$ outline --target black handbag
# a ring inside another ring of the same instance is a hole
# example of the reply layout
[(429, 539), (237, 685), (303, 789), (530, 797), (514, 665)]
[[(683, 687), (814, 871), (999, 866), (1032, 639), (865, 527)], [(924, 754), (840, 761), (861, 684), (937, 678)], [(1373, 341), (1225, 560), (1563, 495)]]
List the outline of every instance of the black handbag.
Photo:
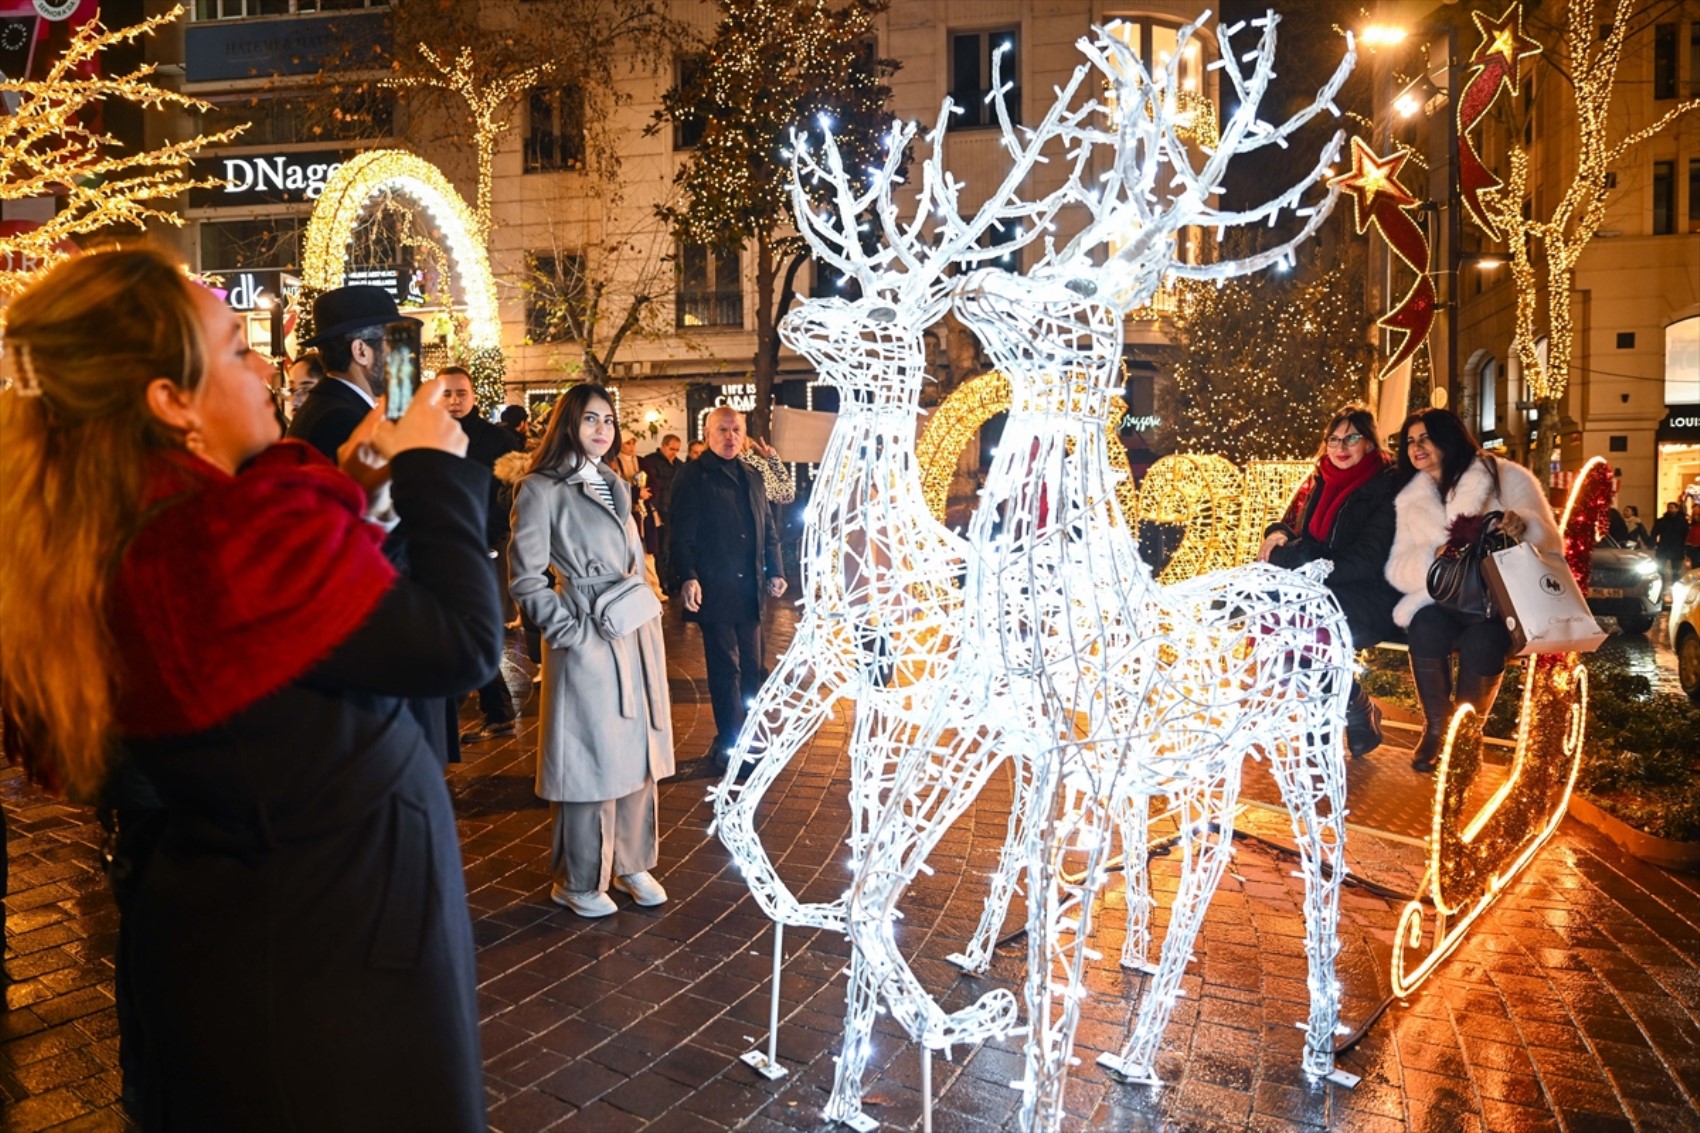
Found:
[(1483, 516), (1479, 531), (1471, 541), (1449, 542), (1440, 549), (1427, 574), (1427, 589), (1435, 604), (1453, 613), (1479, 622), (1498, 618), (1498, 610), (1483, 575), (1483, 563), (1491, 553), (1509, 548), (1516, 542), (1499, 529), (1504, 512), (1494, 511)]

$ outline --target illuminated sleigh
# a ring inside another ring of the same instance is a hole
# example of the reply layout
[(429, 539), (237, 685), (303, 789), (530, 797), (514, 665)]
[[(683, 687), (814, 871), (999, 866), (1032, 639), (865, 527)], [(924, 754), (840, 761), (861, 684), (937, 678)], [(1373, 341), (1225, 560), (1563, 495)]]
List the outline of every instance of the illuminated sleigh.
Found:
[[(1532, 656), (1525, 672), (1514, 755), (1505, 782), (1472, 811), (1483, 760), (1482, 721), (1471, 705), (1460, 706), (1451, 723), (1436, 777), (1426, 871), (1419, 893), (1402, 911), (1392, 950), (1391, 979), (1393, 994), (1404, 997), (1417, 988), (1464, 938), (1469, 928), (1544, 845), (1564, 816), (1583, 753), (1588, 681), (1578, 653)], [(1612, 487), (1611, 469), (1601, 457), (1590, 459), (1575, 483), (1561, 520), (1566, 558), (1585, 591), (1591, 550), (1605, 525)]]

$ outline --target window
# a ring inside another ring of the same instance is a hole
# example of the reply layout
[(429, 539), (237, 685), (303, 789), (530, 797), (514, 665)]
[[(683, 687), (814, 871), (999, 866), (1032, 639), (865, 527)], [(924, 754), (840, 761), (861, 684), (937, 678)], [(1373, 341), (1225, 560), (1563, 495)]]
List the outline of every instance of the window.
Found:
[(1634, 349), (1636, 344), (1636, 332), (1618, 332), (1616, 335), (1616, 348), (1621, 350), (1626, 349)]
[(1673, 99), (1677, 97), (1678, 81), (1677, 60), (1678, 24), (1658, 24), (1654, 29), (1653, 95), (1656, 100)]
[(1654, 166), (1653, 189), (1653, 235), (1674, 233), (1675, 203), (1675, 161), (1655, 161)]
[(582, 302), (585, 294), (584, 259), (581, 254), (532, 253), (526, 254), (525, 305), (526, 341), (532, 343), (570, 342), (578, 337), (574, 330), (575, 307)]
[(578, 170), (583, 165), (585, 145), (583, 97), (576, 86), (557, 88), (533, 88), (528, 97), (528, 130), (524, 148), (524, 173)]
[[(1021, 263), (1020, 248), (1006, 250), (1004, 254), (994, 259), (984, 262), (982, 266), (1017, 274), (1021, 271)], [(1004, 224), (995, 223), (980, 236), (979, 243), (981, 247), (988, 248), (998, 244), (1007, 242), (1012, 236), (1006, 236)]]
[(1608, 438), (1608, 450), (1612, 452), (1626, 452), (1630, 449), (1628, 443), (1629, 439), (1627, 435), (1610, 435)]
[(859, 283), (852, 277), (847, 275), (830, 263), (816, 259), (812, 264), (812, 276), (809, 294), (811, 298), (821, 298), (834, 297), (852, 300), (858, 297), (860, 293)]
[[(673, 149), (680, 150), (694, 148), (701, 141), (706, 123), (701, 117), (691, 116), (675, 120), (673, 131)], [(703, 55), (691, 55), (679, 58), (676, 68), (676, 82), (680, 91), (689, 91), (695, 84), (706, 62)]]
[(236, 143), (245, 146), (285, 145), (304, 142), (355, 140), (386, 138), (393, 136), (394, 93), (386, 90), (359, 91), (347, 88), (335, 97), (335, 112), (328, 110), (331, 100), (325, 97), (251, 97), (219, 102), (199, 114), (199, 129), (203, 132), (218, 132), (244, 123), (249, 126)]
[(1688, 220), (1687, 231), (1691, 233), (1700, 233), (1700, 158), (1690, 158), (1688, 168)]
[(199, 261), (201, 271), (266, 268), (294, 269), (299, 266), (306, 218), (299, 216), (281, 216), (261, 219), (205, 221), (199, 223)]
[(283, 15), (306, 14), (334, 11), (389, 7), (388, 0), (196, 0), (194, 7), (194, 20), (201, 21)]
[(743, 327), (743, 311), (739, 254), (735, 251), (718, 251), (699, 245), (684, 245), (679, 248), (676, 302), (676, 326), (680, 328), (693, 327)]
[(1497, 359), (1490, 357), (1483, 362), (1478, 376), (1479, 382), (1478, 389), (1479, 431), (1484, 434), (1496, 429), (1497, 399), (1498, 367)]
[(1667, 405), (1700, 405), (1700, 315), (1693, 315), (1665, 327), (1665, 367), (1664, 400)]
[(1700, 97), (1700, 20), (1696, 20), (1691, 26), (1689, 50), (1689, 69), (1691, 94), (1696, 97)]
[(1002, 52), (998, 65), (1000, 83), (1013, 84), (1004, 97), (1011, 123), (1021, 123), (1020, 84), (1020, 65), (1017, 30), (1005, 30), (951, 34), (951, 98), (960, 111), (953, 121), (956, 128), (989, 127), (997, 124), (996, 108), (986, 102), (992, 86), (992, 62), (995, 53)]

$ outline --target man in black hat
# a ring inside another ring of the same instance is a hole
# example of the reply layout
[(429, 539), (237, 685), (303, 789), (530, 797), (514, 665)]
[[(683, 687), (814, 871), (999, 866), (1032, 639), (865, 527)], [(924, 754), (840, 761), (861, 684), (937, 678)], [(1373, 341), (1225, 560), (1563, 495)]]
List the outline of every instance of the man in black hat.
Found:
[(338, 449), (371, 410), (384, 390), (384, 331), (386, 324), (399, 321), (419, 322), (400, 315), (392, 295), (384, 287), (355, 285), (325, 291), (314, 302), (315, 335), (301, 345), (318, 348), (328, 377), (314, 386), (291, 422), (288, 436), (306, 441), (334, 461)]

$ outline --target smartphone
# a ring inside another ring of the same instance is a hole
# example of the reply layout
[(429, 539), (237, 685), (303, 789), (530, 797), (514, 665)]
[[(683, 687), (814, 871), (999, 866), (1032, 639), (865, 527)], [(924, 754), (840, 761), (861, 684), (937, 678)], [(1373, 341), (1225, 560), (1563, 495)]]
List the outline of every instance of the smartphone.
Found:
[(384, 353), (386, 412), (388, 419), (397, 419), (406, 411), (421, 382), (421, 324), (410, 319), (386, 324), (384, 334)]

